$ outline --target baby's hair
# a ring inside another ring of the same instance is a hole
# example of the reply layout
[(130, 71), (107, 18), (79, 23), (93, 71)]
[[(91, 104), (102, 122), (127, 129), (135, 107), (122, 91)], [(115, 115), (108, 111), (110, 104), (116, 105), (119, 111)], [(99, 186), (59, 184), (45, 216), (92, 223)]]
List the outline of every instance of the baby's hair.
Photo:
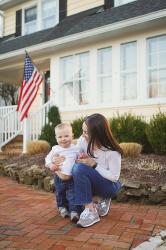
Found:
[(72, 130), (72, 126), (70, 124), (66, 123), (62, 123), (58, 124), (55, 128), (55, 130), (60, 129), (68, 128)]

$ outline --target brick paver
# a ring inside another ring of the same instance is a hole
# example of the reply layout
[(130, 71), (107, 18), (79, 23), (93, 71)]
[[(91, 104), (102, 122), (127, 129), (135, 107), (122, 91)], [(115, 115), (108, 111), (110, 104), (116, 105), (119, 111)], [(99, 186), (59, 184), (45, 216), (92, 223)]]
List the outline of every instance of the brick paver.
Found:
[(26, 249), (31, 250), (73, 250), (80, 249), (89, 250), (93, 249), (102, 250), (108, 249), (111, 250), (123, 250), (132, 249), (156, 233), (166, 228), (166, 206), (155, 206), (136, 204), (131, 204), (113, 203), (109, 215), (101, 219), (101, 221), (93, 226), (85, 229), (79, 228), (68, 219), (62, 219), (55, 208), (54, 194), (32, 189), (32, 187), (19, 184), (6, 177), (0, 177), (0, 249), (11, 250), (22, 250)]

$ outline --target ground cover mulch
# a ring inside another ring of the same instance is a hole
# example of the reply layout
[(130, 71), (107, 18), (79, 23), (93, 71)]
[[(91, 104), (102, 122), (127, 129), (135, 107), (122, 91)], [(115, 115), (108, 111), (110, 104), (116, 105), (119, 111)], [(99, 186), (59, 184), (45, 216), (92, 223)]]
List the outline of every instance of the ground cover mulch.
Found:
[[(121, 178), (127, 179), (131, 181), (138, 181), (138, 182), (150, 184), (156, 186), (161, 186), (165, 184), (166, 184), (166, 155), (145, 154), (141, 154), (137, 157), (131, 157), (123, 158), (122, 161), (122, 165)], [(29, 155), (23, 154), (25, 155), (15, 156), (9, 156), (1, 157), (0, 162), (1, 164), (5, 164), (6, 165), (14, 163), (18, 163), (18, 165), (22, 165), (25, 164), (29, 166), (34, 165), (34, 164), (44, 168), (44, 162), (46, 154)]]

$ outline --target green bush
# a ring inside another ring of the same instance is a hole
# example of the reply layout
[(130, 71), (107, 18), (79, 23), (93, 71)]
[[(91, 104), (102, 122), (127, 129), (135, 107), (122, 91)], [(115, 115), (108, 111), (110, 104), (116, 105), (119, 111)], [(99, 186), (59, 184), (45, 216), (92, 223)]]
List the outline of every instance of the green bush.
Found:
[(147, 137), (155, 153), (160, 154), (166, 154), (166, 113), (159, 112), (158, 114), (154, 115), (153, 116), (146, 130)]
[(142, 117), (129, 114), (125, 114), (123, 115), (119, 115), (116, 117), (114, 117), (109, 120), (111, 129), (115, 138), (117, 139), (119, 143), (124, 142), (135, 142), (141, 144), (143, 147), (143, 152), (151, 152), (151, 147), (147, 139), (146, 134), (146, 130), (147, 124), (143, 119)]
[(84, 121), (84, 119), (83, 118), (79, 118), (79, 119), (74, 120), (71, 124), (73, 130), (74, 136), (74, 138), (79, 138), (81, 136), (82, 132), (82, 125)]
[(39, 138), (39, 140), (44, 140), (50, 143), (51, 146), (53, 146), (57, 144), (57, 142), (55, 138), (55, 133), (54, 129), (56, 125), (57, 125), (62, 122), (61, 121), (60, 114), (58, 108), (55, 106), (53, 106), (49, 109), (48, 114), (48, 124), (45, 125), (42, 129), (41, 134)]

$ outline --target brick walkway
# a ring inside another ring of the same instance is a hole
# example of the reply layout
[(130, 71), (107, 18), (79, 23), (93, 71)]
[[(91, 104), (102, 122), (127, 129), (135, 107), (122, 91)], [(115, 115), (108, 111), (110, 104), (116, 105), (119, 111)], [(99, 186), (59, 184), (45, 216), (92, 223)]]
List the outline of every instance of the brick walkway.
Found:
[(35, 190), (34, 191), (31, 187), (19, 184), (5, 177), (0, 177), (0, 249), (11, 250), (22, 250), (26, 249), (31, 250), (35, 249), (36, 250), (62, 250), (64, 249), (69, 250), (82, 249), (86, 250), (97, 249), (103, 250), (107, 249), (112, 250), (118, 250), (131, 249), (147, 239), (157, 232), (166, 228), (166, 206), (151, 206), (114, 203), (111, 208), (109, 215), (101, 219), (101, 221), (93, 226), (85, 229), (81, 228), (77, 228), (75, 224), (71, 223), (69, 219), (62, 219), (58, 214), (54, 207), (54, 194)]

